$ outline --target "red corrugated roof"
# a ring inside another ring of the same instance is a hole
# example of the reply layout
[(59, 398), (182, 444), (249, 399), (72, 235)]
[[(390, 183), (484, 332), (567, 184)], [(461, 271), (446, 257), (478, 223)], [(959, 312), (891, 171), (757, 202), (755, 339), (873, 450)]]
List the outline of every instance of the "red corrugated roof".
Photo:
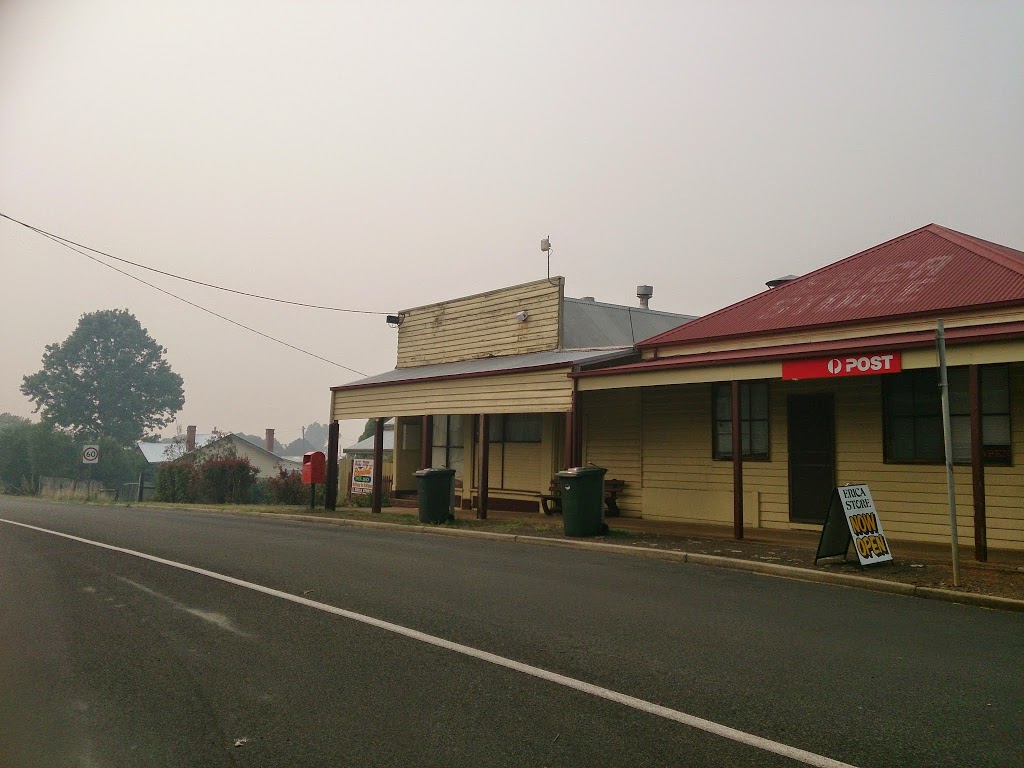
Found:
[(1024, 303), (1024, 252), (931, 224), (835, 263), (639, 343), (639, 347), (654, 347), (702, 340), (846, 324), (878, 319), (917, 316), (991, 305)]

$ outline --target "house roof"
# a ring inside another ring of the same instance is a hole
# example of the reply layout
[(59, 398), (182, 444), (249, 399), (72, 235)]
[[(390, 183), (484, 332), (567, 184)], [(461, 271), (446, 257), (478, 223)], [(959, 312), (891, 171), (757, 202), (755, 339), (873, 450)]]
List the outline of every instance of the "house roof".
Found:
[[(151, 464), (156, 464), (176, 459), (185, 454), (184, 436), (180, 441), (168, 442), (149, 442), (139, 441), (135, 444), (143, 454), (147, 462)], [(200, 447), (214, 440), (217, 436), (211, 433), (201, 433), (196, 435), (196, 448)]]
[[(184, 442), (160, 443), (152, 443), (139, 441), (137, 445), (149, 464), (156, 464), (175, 460), (186, 454)], [(267, 450), (263, 447), (235, 433), (229, 433), (221, 435), (205, 433), (196, 435), (196, 451), (224, 440), (241, 441), (248, 446), (286, 463), (297, 463), (291, 460), (277, 455)]]
[(639, 347), (654, 347), (708, 339), (756, 335), (772, 332), (855, 323), (884, 318), (910, 317), (996, 305), (1024, 303), (1024, 252), (932, 224), (913, 231), (641, 342)]
[(457, 378), (492, 375), (538, 369), (567, 366), (616, 358), (631, 353), (631, 349), (619, 347), (612, 349), (565, 349), (495, 357), (480, 358), (448, 363), (400, 368), (331, 388), (335, 391), (359, 387), (436, 379)]
[(641, 340), (676, 327), (682, 323), (692, 320), (695, 316), (600, 302), (588, 299), (579, 299), (564, 297), (563, 302), (563, 332), (562, 347), (569, 349), (583, 349), (597, 347), (630, 346)]

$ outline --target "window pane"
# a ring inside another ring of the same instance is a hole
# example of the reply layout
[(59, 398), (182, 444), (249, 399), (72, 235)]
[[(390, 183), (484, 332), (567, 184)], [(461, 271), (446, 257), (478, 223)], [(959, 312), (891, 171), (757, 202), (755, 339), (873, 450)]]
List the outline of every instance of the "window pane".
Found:
[(898, 374), (884, 377), (883, 378), (886, 390), (886, 403), (889, 414), (894, 417), (901, 416), (909, 416), (913, 414), (913, 378), (908, 374)]
[(768, 421), (755, 421), (750, 423), (750, 445), (749, 452), (751, 456), (767, 457), (769, 448), (768, 441)]
[(925, 416), (914, 419), (914, 458), (921, 460), (943, 460), (944, 453), (941, 418)]
[(982, 421), (982, 435), (984, 445), (1003, 446), (1009, 446), (1011, 443), (1010, 428), (1010, 420), (1008, 415), (1001, 416), (983, 416)]
[(500, 415), (491, 415), (489, 422), (489, 442), (502, 442), (503, 438), (503, 434), (504, 416)]
[(459, 415), (448, 416), (449, 425), (448, 434), (449, 439), (447, 443), (451, 446), (457, 446), (461, 447), (463, 444), (463, 425), (467, 417)]
[(432, 467), (444, 467), (448, 465), (446, 463), (447, 459), (447, 449), (444, 447), (434, 447), (432, 450)]
[(449, 448), (449, 462), (448, 467), (456, 471), (456, 477), (461, 479), (463, 474), (463, 457), (464, 449), (460, 447), (458, 448)]
[(983, 413), (1009, 413), (1009, 381), (1008, 368), (1004, 366), (984, 367), (980, 372), (982, 389), (982, 407)]
[(715, 456), (718, 458), (727, 458), (732, 456), (732, 441), (731, 422), (716, 421), (716, 445)]
[(714, 385), (714, 389), (715, 419), (727, 421), (731, 419), (731, 385), (718, 383)]
[[(448, 417), (443, 415), (435, 415), (433, 418), (433, 431), (432, 446), (445, 446), (447, 443), (447, 429)], [(444, 466), (443, 460), (442, 463), (434, 466)]]
[(970, 416), (951, 416), (953, 452), (953, 458), (955, 462), (969, 462), (971, 458), (970, 429)]
[(750, 385), (750, 418), (755, 419), (768, 419), (768, 389), (767, 382), (755, 382)]
[(505, 417), (505, 442), (541, 442), (541, 416), (537, 414), (510, 414)]
[(968, 369), (961, 367), (948, 369), (947, 373), (949, 386), (950, 410), (951, 414), (957, 414), (970, 415), (968, 376)]
[(927, 370), (914, 373), (914, 415), (941, 415), (941, 398), (939, 389), (937, 371)]
[(893, 460), (910, 460), (914, 458), (914, 421), (912, 417), (896, 417), (891, 420), (889, 431), (890, 453), (889, 458)]

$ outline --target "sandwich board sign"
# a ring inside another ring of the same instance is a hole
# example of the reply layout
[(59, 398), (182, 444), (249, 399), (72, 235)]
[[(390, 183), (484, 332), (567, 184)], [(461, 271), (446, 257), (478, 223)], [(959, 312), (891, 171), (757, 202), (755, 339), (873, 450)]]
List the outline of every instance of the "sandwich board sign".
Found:
[(819, 542), (815, 563), (821, 558), (842, 555), (846, 558), (851, 543), (853, 543), (861, 566), (892, 562), (892, 555), (870, 492), (866, 484), (851, 484), (834, 488)]

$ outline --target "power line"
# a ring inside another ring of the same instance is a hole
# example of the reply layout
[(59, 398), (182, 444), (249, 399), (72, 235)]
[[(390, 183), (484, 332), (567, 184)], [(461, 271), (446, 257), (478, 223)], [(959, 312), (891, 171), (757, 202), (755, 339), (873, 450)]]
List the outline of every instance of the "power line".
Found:
[[(55, 235), (29, 227), (45, 237), (101, 265), (141, 283), (158, 291), (227, 322), (294, 350), (361, 376), (366, 376), (366, 374), (339, 363), (320, 356), (227, 317), (144, 280), (111, 264), (107, 263), (63, 240)], [(5, 214), (0, 213), (1, 217), (8, 218)]]
[(377, 315), (385, 316), (388, 312), (361, 310), (313, 304), (288, 300), (251, 293), (197, 280), (172, 273), (119, 257), (77, 242), (19, 220), (0, 212), (0, 216), (12, 222), (69, 247), (76, 246), (113, 260), (169, 277), (198, 285), (252, 298), (308, 308), (347, 313)]

